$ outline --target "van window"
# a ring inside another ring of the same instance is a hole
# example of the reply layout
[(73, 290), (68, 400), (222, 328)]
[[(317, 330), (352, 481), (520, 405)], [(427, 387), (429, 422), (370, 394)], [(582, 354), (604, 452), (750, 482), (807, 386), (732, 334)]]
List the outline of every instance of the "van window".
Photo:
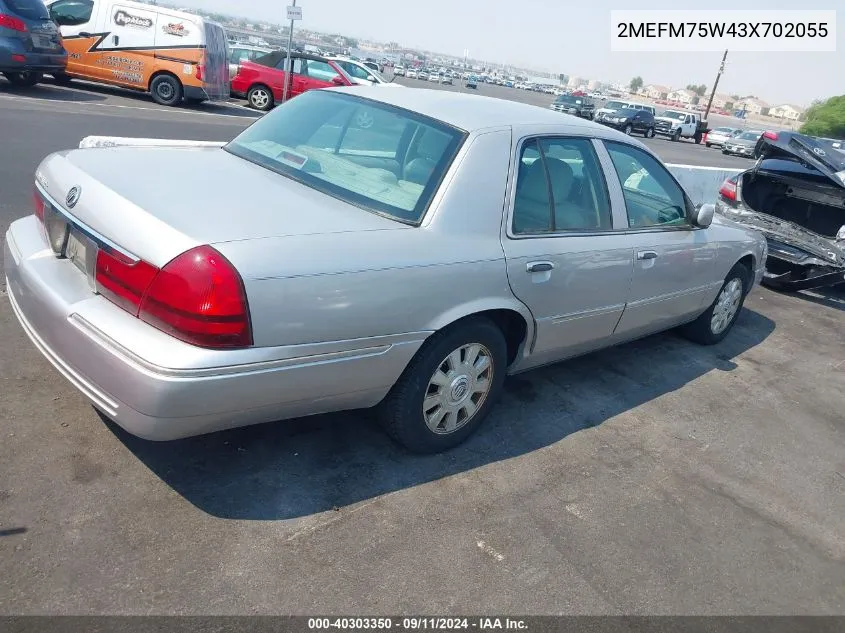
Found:
[(51, 5), (49, 9), (50, 16), (59, 26), (74, 26), (86, 24), (90, 20), (94, 5), (93, 0), (60, 0)]
[(50, 18), (46, 7), (41, 0), (5, 0), (5, 4), (12, 13), (22, 18), (29, 19), (41, 19), (46, 20)]

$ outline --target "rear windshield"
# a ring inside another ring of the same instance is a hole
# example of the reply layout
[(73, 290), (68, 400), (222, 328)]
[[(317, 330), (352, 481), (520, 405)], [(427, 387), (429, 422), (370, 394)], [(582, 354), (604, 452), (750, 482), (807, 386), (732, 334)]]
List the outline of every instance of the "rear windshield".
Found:
[(738, 137), (739, 139), (748, 140), (758, 140), (762, 133), (757, 132), (745, 132)]
[(45, 4), (40, 0), (4, 0), (5, 4), (11, 12), (22, 18), (29, 19), (42, 20), (49, 19), (49, 15)]
[(569, 95), (559, 95), (556, 100), (559, 103), (569, 103), (579, 105), (583, 103), (582, 98), (576, 97)]
[(466, 135), (461, 130), (412, 112), (340, 92), (313, 90), (300, 95), (261, 118), (224, 148), (231, 153), (325, 193), (370, 211), (410, 224), (417, 224), (422, 218), (443, 176), (453, 160)]
[(607, 101), (604, 107), (607, 109), (614, 109), (627, 108), (628, 106), (624, 102), (616, 101)]

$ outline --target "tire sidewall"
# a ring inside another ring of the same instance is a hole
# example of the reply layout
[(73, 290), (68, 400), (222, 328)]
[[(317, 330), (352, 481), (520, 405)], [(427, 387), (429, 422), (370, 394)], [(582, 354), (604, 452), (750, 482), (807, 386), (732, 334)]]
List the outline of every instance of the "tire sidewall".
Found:
[[(463, 323), (456, 324), (436, 335), (436, 339), (432, 340), (423, 347), (397, 383), (401, 396), (396, 399), (388, 399), (395, 408), (388, 413), (402, 421), (389, 429), (393, 437), (413, 452), (424, 453), (442, 452), (461, 443), (478, 429), (500, 396), (507, 371), (507, 347), (504, 337), (498, 327), (487, 319), (474, 319)], [(478, 343), (484, 345), (491, 353), (493, 365), (492, 385), (481, 407), (472, 419), (459, 429), (449, 435), (440, 435), (431, 431), (426, 424), (422, 410), (422, 404), (432, 375), (448, 354), (464, 345)]]
[(650, 127), (646, 129), (645, 136), (647, 138), (653, 138), (655, 134), (654, 132), (654, 128)]

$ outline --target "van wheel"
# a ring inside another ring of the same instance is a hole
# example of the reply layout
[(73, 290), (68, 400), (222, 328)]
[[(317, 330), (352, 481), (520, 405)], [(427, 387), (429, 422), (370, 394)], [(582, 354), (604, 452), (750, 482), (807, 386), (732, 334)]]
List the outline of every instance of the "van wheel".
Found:
[(247, 101), (252, 108), (262, 111), (269, 111), (274, 106), (274, 99), (272, 91), (267, 87), (263, 85), (255, 85), (250, 88), (247, 95)]
[(180, 103), (183, 97), (183, 88), (181, 82), (174, 76), (167, 74), (161, 74), (154, 77), (150, 85), (150, 92), (153, 99), (157, 104), (168, 106), (174, 106)]
[(728, 274), (716, 298), (707, 310), (694, 321), (681, 327), (679, 332), (687, 338), (702, 345), (710, 345), (721, 342), (732, 328), (742, 308), (750, 286), (751, 272), (744, 264), (737, 263)]
[(25, 71), (21, 72), (10, 72), (4, 73), (6, 77), (13, 85), (21, 87), (30, 87), (34, 86), (42, 80), (43, 76), (41, 73), (30, 71)]
[(382, 425), (390, 436), (413, 453), (437, 453), (456, 446), (469, 437), (481, 424), (500, 395), (505, 377), (507, 361), (507, 349), (505, 339), (500, 329), (487, 318), (476, 318), (461, 322), (434, 334), (423, 346), (377, 409)]

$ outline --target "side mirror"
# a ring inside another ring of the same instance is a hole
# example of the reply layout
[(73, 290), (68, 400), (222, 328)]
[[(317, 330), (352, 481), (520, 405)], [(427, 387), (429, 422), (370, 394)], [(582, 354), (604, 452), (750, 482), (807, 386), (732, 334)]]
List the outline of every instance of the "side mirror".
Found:
[(331, 81), (334, 84), (340, 86), (345, 86), (346, 84), (343, 79), (339, 76), (334, 76)]
[(695, 211), (694, 224), (701, 228), (706, 228), (710, 226), (713, 220), (715, 212), (715, 204), (708, 203), (696, 205)]
[(375, 81), (375, 77), (372, 75), (367, 75), (366, 80), (367, 78), (367, 81), (373, 82)]

